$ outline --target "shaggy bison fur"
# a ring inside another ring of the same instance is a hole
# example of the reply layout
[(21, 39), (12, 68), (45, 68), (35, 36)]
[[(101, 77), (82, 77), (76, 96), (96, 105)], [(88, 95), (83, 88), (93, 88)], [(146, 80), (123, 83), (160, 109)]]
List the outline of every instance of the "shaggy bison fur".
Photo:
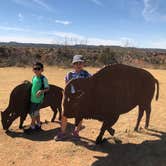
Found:
[[(11, 125), (14, 120), (19, 117), (20, 117), (20, 123), (19, 128), (21, 129), (23, 125), (24, 120), (25, 120), (28, 113), (29, 112), (30, 102), (31, 87), (32, 85), (29, 81), (25, 81), (25, 82), (15, 87), (12, 91), (10, 95), (9, 105), (8, 106), (3, 113), (2, 111), (1, 114), (1, 118), (3, 129), (7, 130)], [(40, 108), (44, 108), (50, 106), (54, 113), (52, 118), (51, 121), (54, 121), (58, 110), (59, 112), (59, 121), (61, 118), (61, 112), (62, 110), (61, 105), (63, 94), (63, 89), (59, 87), (54, 85), (50, 85), (49, 91), (45, 93), (44, 101), (43, 102), (40, 107)]]
[(139, 110), (137, 121), (135, 128), (135, 130), (138, 130), (138, 127), (145, 110), (146, 113), (146, 120), (145, 127), (148, 128), (150, 118), (151, 108), (151, 102), (154, 95), (155, 89), (155, 85), (157, 85), (156, 101), (158, 99), (159, 93), (159, 84), (157, 80), (154, 76), (147, 71), (143, 69), (133, 67), (121, 64), (117, 64), (111, 65), (105, 67), (89, 78), (72, 80), (66, 85), (64, 93), (64, 100), (63, 104), (64, 108), (64, 116), (71, 118), (75, 117), (76, 123), (77, 126), (83, 118), (88, 119), (96, 119), (103, 122), (100, 132), (96, 140), (96, 143), (102, 143), (102, 138), (106, 130), (113, 136), (115, 130), (112, 127), (116, 122), (121, 114), (127, 113), (135, 107), (138, 106)]

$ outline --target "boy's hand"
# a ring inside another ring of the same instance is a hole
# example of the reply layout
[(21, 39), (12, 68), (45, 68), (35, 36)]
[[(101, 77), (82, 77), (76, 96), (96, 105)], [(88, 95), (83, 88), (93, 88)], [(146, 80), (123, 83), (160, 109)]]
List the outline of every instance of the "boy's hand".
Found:
[(44, 93), (43, 92), (42, 90), (39, 90), (36, 94), (37, 97), (41, 97), (39, 96)]

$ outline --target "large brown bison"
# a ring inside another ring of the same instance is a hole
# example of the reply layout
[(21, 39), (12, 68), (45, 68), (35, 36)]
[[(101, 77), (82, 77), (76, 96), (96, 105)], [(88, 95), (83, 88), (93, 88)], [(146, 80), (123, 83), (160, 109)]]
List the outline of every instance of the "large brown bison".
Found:
[(158, 99), (159, 93), (159, 84), (157, 80), (147, 71), (142, 69), (120, 64), (114, 65), (105, 67), (89, 78), (83, 79), (76, 79), (69, 82), (65, 88), (64, 95), (64, 100), (63, 104), (64, 108), (64, 116), (71, 118), (75, 117), (77, 126), (83, 118), (88, 119), (96, 119), (103, 122), (100, 132), (96, 140), (96, 143), (102, 143), (102, 138), (106, 130), (112, 135), (114, 134), (114, 130), (112, 127), (118, 119), (121, 114), (128, 112), (138, 105), (139, 109), (139, 112), (135, 130), (138, 130), (138, 127), (145, 110), (146, 113), (146, 122), (145, 127), (147, 128), (149, 124), (151, 109), (151, 102), (154, 95), (155, 89), (155, 84), (157, 85), (157, 89), (156, 100)]
[[(31, 83), (27, 81), (15, 87), (12, 91), (10, 97), (9, 104), (5, 111), (3, 112), (1, 112), (1, 117), (3, 129), (7, 130), (15, 119), (19, 117), (20, 117), (20, 123), (19, 128), (21, 129), (23, 125), (24, 120), (25, 120), (27, 115), (29, 111), (30, 103), (30, 90), (32, 85)], [(49, 85), (50, 87), (48, 92), (46, 92), (43, 103), (41, 104), (40, 108), (42, 108), (50, 106), (52, 109), (54, 113), (52, 118), (51, 121), (54, 121), (58, 110), (59, 112), (59, 121), (61, 118), (61, 105), (63, 94), (63, 89), (57, 86), (53, 85)]]

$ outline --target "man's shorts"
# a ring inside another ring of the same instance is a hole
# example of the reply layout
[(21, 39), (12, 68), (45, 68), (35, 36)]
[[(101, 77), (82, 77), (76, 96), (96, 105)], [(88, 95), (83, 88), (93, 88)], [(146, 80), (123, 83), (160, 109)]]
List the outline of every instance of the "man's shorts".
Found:
[(31, 102), (30, 106), (30, 110), (29, 115), (30, 113), (31, 118), (38, 117), (39, 115), (39, 111), (40, 103), (33, 103)]

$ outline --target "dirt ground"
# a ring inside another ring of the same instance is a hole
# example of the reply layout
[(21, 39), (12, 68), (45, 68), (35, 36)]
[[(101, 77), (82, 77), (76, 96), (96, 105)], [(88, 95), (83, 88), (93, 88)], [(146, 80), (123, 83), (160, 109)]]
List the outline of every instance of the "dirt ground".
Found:
[[(160, 93), (158, 101), (153, 100), (152, 105), (152, 111), (149, 130), (143, 129), (145, 117), (141, 123), (141, 128), (139, 132), (134, 132), (133, 129), (135, 125), (138, 111), (135, 109), (126, 114), (122, 115), (114, 127), (116, 131), (115, 136), (122, 141), (122, 144), (117, 144), (111, 136), (106, 131), (105, 138), (108, 138), (106, 142), (101, 145), (95, 145), (94, 142), (101, 126), (101, 122), (94, 120), (84, 120), (83, 124), (86, 127), (80, 132), (81, 140), (73, 140), (71, 136), (66, 141), (60, 142), (56, 142), (52, 139), (60, 129), (60, 125), (58, 121), (53, 123), (50, 122), (44, 123), (42, 127), (43, 131), (37, 133), (33, 135), (27, 135), (23, 133), (23, 131), (18, 129), (18, 120), (15, 121), (10, 128), (10, 132), (5, 133), (0, 123), (0, 166), (5, 166), (16, 165), (20, 166), (39, 165), (43, 166), (47, 165), (60, 166), (131, 166), (166, 166), (166, 90), (166, 70), (148, 70), (159, 80), (160, 86)], [(24, 80), (31, 80), (33, 74), (31, 68), (19, 68), (14, 67), (10, 68), (0, 68), (0, 111), (4, 111), (8, 104), (10, 91)], [(53, 67), (46, 67), (44, 73), (47, 77), (50, 83), (55, 84), (64, 88), (64, 75), (71, 69), (64, 69)], [(44, 122), (50, 121), (53, 112), (49, 108), (41, 109), (41, 120)], [(68, 132), (70, 133), (73, 128), (73, 122), (72, 118), (69, 122)], [(87, 68), (91, 73), (95, 73), (99, 69), (95, 68)], [(25, 125), (29, 125), (30, 121), (29, 116), (26, 120)]]

